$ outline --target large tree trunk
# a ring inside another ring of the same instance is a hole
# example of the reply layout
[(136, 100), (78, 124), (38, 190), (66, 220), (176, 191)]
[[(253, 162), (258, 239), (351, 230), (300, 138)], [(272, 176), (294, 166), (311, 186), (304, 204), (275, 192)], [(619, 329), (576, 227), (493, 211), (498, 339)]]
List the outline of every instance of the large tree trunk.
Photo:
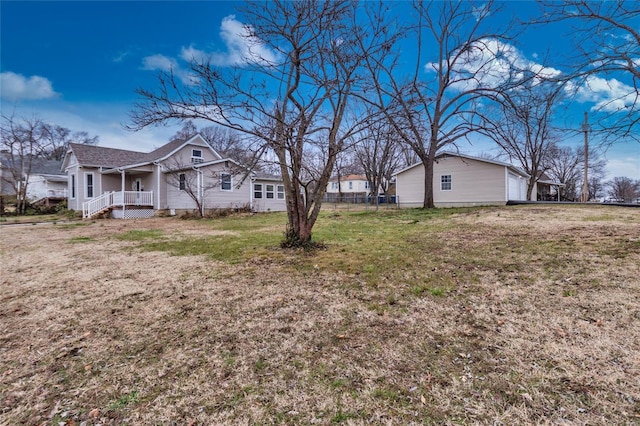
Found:
[[(425, 174), (424, 179), (424, 195), (423, 208), (435, 208), (433, 187), (434, 179), (434, 166), (437, 147), (435, 137), (433, 135), (426, 157), (427, 158), (422, 158)], [(434, 135), (438, 133), (434, 131)]]
[(424, 195), (423, 208), (435, 208), (434, 202), (433, 183), (433, 179), (434, 167), (433, 162), (428, 160), (423, 162), (424, 170)]
[(534, 185), (535, 187), (536, 180), (533, 176), (528, 180), (527, 185), (527, 200), (530, 201), (537, 201), (537, 193), (533, 193)]

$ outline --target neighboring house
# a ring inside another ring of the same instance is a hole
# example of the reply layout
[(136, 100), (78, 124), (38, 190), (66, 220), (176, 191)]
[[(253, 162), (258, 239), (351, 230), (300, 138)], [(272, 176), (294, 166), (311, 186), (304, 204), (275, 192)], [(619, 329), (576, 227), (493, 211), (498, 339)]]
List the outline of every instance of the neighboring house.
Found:
[(560, 187), (566, 185), (553, 181), (546, 173), (542, 172), (538, 174), (536, 182), (536, 186), (535, 190), (538, 201), (560, 201)]
[[(283, 185), (278, 179), (269, 181), (276, 187), (276, 195), (272, 199), (266, 192), (258, 204), (254, 202), (254, 174), (232, 159), (224, 158), (213, 149), (199, 134), (187, 140), (174, 140), (149, 153), (87, 145), (71, 144), (63, 162), (63, 168), (66, 172), (69, 198), (68, 205), (70, 209), (83, 211), (83, 218), (110, 211), (113, 218), (151, 217), (159, 211), (173, 213), (198, 210), (198, 203), (203, 211), (227, 208), (250, 208), (256, 211), (268, 211), (285, 210), (283, 200), (278, 198), (278, 185)], [(268, 181), (257, 181), (263, 185)]]
[[(477, 205), (503, 205), (510, 200), (526, 200), (527, 184), (528, 175), (510, 164), (459, 154), (444, 152), (436, 157), (433, 180), (434, 203), (436, 207), (479, 206)], [(396, 203), (402, 208), (422, 207), (424, 200), (424, 168), (422, 163), (417, 163), (400, 171), (396, 175)]]
[(28, 200), (33, 203), (40, 202), (47, 204), (53, 203), (54, 204), (67, 198), (67, 177), (61, 169), (62, 162), (55, 160), (34, 160), (31, 169), (31, 173), (28, 180), (27, 193)]
[[(54, 160), (47, 160), (40, 158), (34, 158), (31, 163), (29, 176), (23, 176), (22, 182), (26, 182), (26, 198), (29, 203), (43, 202), (48, 205), (50, 202), (54, 204), (66, 198), (67, 180), (66, 174), (61, 169), (61, 162)], [(14, 172), (13, 167), (19, 168), (15, 172), (19, 172), (20, 162), (12, 167), (8, 152), (3, 151), (0, 160), (0, 195), (5, 196), (16, 195), (14, 184)]]
[(326, 192), (328, 194), (336, 194), (340, 193), (345, 194), (354, 194), (367, 195), (370, 193), (369, 184), (365, 176), (359, 175), (349, 175), (338, 178), (333, 178), (329, 180)]
[(15, 191), (12, 184), (13, 180), (13, 176), (10, 164), (10, 156), (9, 151), (3, 149), (0, 153), (0, 196), (8, 196), (15, 195)]

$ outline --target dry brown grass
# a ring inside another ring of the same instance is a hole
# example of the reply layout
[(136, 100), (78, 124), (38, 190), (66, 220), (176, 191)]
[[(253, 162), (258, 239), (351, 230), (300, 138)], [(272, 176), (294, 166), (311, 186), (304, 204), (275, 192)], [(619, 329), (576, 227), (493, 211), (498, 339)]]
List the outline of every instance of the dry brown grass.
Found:
[[(261, 254), (232, 264), (201, 256), (171, 256), (163, 251), (141, 251), (139, 242), (113, 238), (131, 231), (160, 229), (163, 240), (236, 235), (209, 222), (156, 219), (140, 221), (101, 220), (82, 226), (30, 226), (1, 228), (0, 363), (0, 424), (333, 424), (640, 424), (640, 209), (600, 208), (526, 207), (520, 208), (476, 209), (423, 221), (407, 220), (402, 212), (383, 213), (404, 233), (387, 242), (406, 254), (407, 264), (400, 264), (387, 252), (378, 262), (395, 262), (394, 270), (377, 275), (336, 264), (339, 259), (355, 255), (351, 246), (324, 238), (330, 249), (312, 255), (271, 250), (272, 256)], [(378, 216), (351, 216), (325, 216), (318, 226), (333, 226), (331, 221), (369, 221)], [(284, 228), (264, 226), (279, 236)]]

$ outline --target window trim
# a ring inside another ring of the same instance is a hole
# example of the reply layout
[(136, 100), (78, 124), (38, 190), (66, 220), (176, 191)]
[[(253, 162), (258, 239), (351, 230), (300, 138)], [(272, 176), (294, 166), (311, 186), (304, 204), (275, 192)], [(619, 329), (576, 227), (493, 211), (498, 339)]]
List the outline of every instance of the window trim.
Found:
[[(191, 158), (191, 163), (200, 163), (204, 162), (203, 155), (203, 150), (201, 149), (192, 149)], [(199, 153), (199, 155), (196, 155), (196, 153)]]
[[(453, 187), (452, 175), (451, 174), (448, 174), (444, 175), (440, 175), (440, 190), (443, 191), (452, 191)], [(446, 186), (448, 183), (448, 188), (445, 188), (445, 184)]]
[[(84, 180), (84, 191), (85, 199), (90, 199), (95, 198), (95, 176), (94, 172), (85, 172), (84, 175), (85, 179)], [(89, 185), (89, 176), (91, 176), (91, 185)], [(91, 188), (91, 195), (89, 195), (89, 188)]]
[(277, 185), (276, 187), (277, 195), (277, 199), (280, 200), (284, 200), (285, 198), (285, 190), (284, 185)]
[(178, 181), (179, 185), (178, 186), (179, 190), (183, 191), (186, 190), (186, 174), (184, 173), (180, 173), (178, 176)]
[[(263, 185), (260, 183), (254, 183), (254, 190), (253, 188), (254, 199), (262, 199), (263, 197)], [(259, 190), (258, 188), (259, 186)]]
[(74, 174), (70, 174), (70, 191), (71, 199), (75, 199), (76, 197), (76, 175)]
[[(265, 198), (268, 199), (275, 199), (275, 185), (273, 184), (266, 184), (265, 187)], [(270, 190), (269, 191), (269, 186), (272, 189)]]
[[(220, 177), (220, 181), (221, 181), (220, 187), (222, 191), (232, 191), (233, 189), (233, 179), (231, 174), (230, 173), (226, 173), (222, 172)], [(225, 188), (225, 177), (228, 176), (228, 184), (229, 188)]]

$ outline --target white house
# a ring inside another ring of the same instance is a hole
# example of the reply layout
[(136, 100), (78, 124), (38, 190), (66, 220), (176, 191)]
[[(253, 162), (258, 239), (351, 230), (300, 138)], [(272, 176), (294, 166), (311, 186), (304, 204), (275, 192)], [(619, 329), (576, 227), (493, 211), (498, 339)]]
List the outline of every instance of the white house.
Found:
[(67, 178), (65, 174), (61, 169), (61, 162), (54, 160), (48, 160), (41, 158), (33, 158), (29, 164), (25, 164), (25, 169), (29, 170), (28, 174), (23, 174), (21, 182), (16, 182), (17, 177), (22, 173), (20, 159), (12, 158), (7, 151), (3, 151), (0, 155), (0, 195), (16, 195), (16, 183), (26, 183), (26, 197), (28, 202), (33, 203), (42, 202), (48, 204), (50, 202), (54, 204), (66, 198), (67, 182)]
[[(63, 162), (63, 167), (67, 175), (68, 205), (70, 209), (83, 211), (83, 218), (110, 211), (112, 216), (118, 218), (151, 217), (159, 211), (171, 213), (197, 210), (199, 204), (202, 211), (227, 208), (249, 208), (255, 211), (277, 211), (286, 209), (282, 182), (274, 178), (268, 182), (275, 191), (267, 192), (266, 180), (256, 180), (256, 174), (248, 172), (246, 168), (229, 158), (222, 158), (199, 134), (187, 140), (174, 140), (149, 153), (79, 144), (71, 144)], [(259, 188), (264, 196), (254, 201)]]
[[(473, 157), (467, 155), (444, 152), (435, 158), (433, 182), (434, 203), (436, 207), (446, 207), (492, 205), (503, 205), (510, 200), (526, 200), (527, 185), (528, 175), (519, 169), (507, 163)], [(399, 171), (396, 175), (396, 199), (399, 206), (404, 208), (417, 207), (422, 207), (424, 200), (424, 168), (422, 163), (418, 163)]]
[(67, 198), (67, 177), (61, 170), (61, 162), (53, 160), (35, 160), (32, 165), (31, 172), (28, 183), (27, 192), (27, 197), (30, 202), (58, 200), (62, 200)]
[(364, 201), (370, 193), (369, 183), (365, 176), (352, 174), (346, 176), (331, 178), (328, 183), (325, 196), (327, 201), (334, 202), (345, 202), (354, 201), (360, 198)]

